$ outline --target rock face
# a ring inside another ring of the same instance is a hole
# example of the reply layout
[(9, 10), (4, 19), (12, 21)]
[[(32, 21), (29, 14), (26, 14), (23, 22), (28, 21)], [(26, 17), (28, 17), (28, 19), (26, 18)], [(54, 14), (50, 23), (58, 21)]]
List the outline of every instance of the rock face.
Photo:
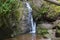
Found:
[(35, 5), (32, 5), (40, 8), (43, 3), (43, 0), (32, 0), (32, 3)]
[[(18, 30), (20, 28), (21, 29), (21, 33), (24, 33), (32, 31), (31, 30), (31, 23), (26, 22), (29, 21), (27, 19), (28, 15), (28, 11), (27, 8), (26, 10), (24, 6), (24, 11), (22, 12), (24, 12), (21, 20), (19, 24), (20, 26), (19, 25)], [(36, 8), (40, 8), (42, 4), (41, 2), (44, 0), (27, 0), (32, 3), (30, 3), (32, 8), (34, 10), (33, 7), (34, 5)], [(34, 12), (34, 11), (33, 11), (33, 12)]]
[(28, 12), (27, 8), (24, 7), (23, 10), (23, 14), (20, 21), (18, 25), (18, 29), (17, 27), (18, 31), (20, 31), (21, 34), (25, 33), (29, 33), (31, 30), (31, 26), (32, 25), (28, 24)]
[(22, 18), (21, 23), (20, 21), (20, 25), (21, 33), (26, 33), (30, 32), (31, 28), (30, 24), (28, 24), (27, 20), (27, 16), (24, 15)]

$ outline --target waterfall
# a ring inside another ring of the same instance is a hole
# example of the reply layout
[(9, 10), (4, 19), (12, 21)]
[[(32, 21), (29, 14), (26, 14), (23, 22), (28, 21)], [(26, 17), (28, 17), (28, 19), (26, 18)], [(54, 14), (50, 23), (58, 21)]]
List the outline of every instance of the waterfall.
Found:
[(27, 2), (26, 1), (26, 6), (28, 10), (28, 23), (32, 24), (31, 25), (32, 32), (31, 30), (30, 33), (36, 33), (36, 24), (33, 20), (32, 13), (32, 9), (29, 3)]

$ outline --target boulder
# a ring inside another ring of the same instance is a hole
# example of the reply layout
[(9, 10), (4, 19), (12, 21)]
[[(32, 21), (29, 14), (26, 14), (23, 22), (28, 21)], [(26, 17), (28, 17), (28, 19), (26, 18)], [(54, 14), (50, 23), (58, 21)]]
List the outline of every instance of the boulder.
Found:
[(49, 29), (51, 29), (55, 26), (53, 24), (47, 23), (42, 23), (38, 25), (42, 28)]

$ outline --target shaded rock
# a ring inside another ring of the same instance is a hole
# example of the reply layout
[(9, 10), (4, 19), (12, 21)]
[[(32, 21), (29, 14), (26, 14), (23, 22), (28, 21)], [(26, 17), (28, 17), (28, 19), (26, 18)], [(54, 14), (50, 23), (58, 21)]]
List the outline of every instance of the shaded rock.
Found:
[(28, 23), (28, 13), (27, 8), (25, 11), (25, 8), (24, 8), (22, 17), (19, 24), (18, 23), (18, 28), (17, 28), (19, 32), (20, 30), (20, 34), (29, 33), (31, 30), (31, 23)]

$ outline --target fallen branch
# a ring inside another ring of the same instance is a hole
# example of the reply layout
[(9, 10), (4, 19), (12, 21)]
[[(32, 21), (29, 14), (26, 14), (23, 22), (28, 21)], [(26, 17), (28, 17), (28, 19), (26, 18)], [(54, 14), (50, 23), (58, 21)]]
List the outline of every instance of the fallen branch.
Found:
[(46, 1), (54, 4), (60, 6), (60, 3), (58, 1), (50, 0), (44, 0)]

